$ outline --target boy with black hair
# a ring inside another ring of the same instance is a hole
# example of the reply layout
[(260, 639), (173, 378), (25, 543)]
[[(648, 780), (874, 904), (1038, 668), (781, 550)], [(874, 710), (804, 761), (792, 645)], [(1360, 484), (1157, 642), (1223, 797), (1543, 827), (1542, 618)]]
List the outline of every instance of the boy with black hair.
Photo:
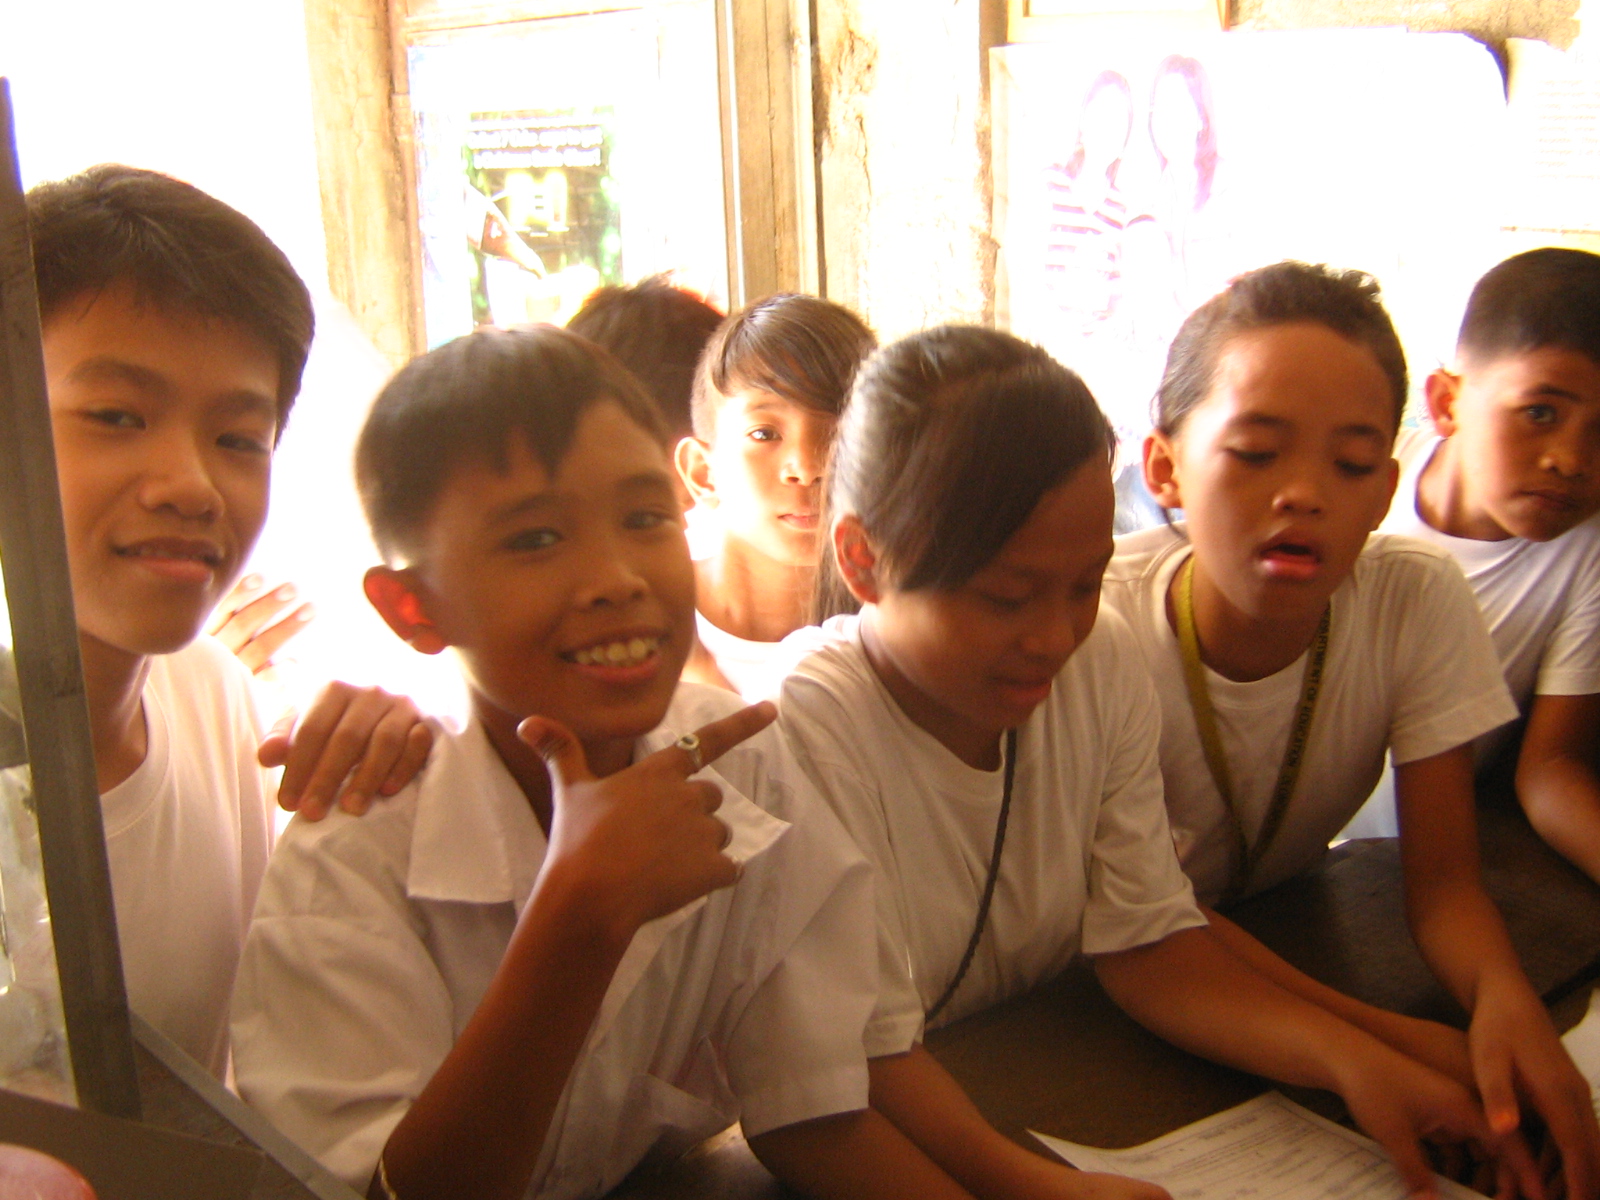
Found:
[(691, 393), (696, 366), (708, 341), (723, 320), (723, 314), (695, 293), (673, 284), (667, 275), (655, 275), (629, 287), (603, 287), (589, 296), (580, 310), (568, 322), (566, 327), (607, 350), (642, 382), (660, 408), (668, 437), (673, 441), (692, 434)]
[(88, 706), (127, 988), (132, 1007), (220, 1078), (228, 1059), (226, 1011), (239, 951), (273, 837), (265, 765), (287, 765), (280, 800), (318, 816), (354, 766), (343, 800), (358, 809), (381, 789), (396, 790), (425, 760), (432, 735), (410, 704), (374, 689), (329, 688), (293, 735), (282, 728), (262, 743), (244, 666), (200, 629), (240, 572), (265, 520), (272, 455), (298, 389), (314, 330), (310, 295), (280, 250), (246, 217), (188, 184), (151, 171), (106, 164), (32, 190), (27, 197), (53, 431)]
[(735, 690), (749, 700), (775, 697), (787, 667), (811, 647), (801, 639), (782, 646), (784, 638), (809, 624), (823, 537), (821, 483), (834, 433), (859, 365), (877, 348), (874, 334), (854, 312), (826, 300), (801, 294), (777, 294), (727, 317), (706, 347), (695, 376), (692, 406), (693, 435), (677, 442), (676, 463), (681, 479), (698, 506), (713, 514), (715, 549), (696, 563), (698, 583), (697, 644), (686, 677)]
[(396, 634), (421, 653), (455, 649), (472, 693), (472, 723), (443, 739), (418, 782), (363, 819), (291, 824), (269, 869), (240, 969), (233, 1021), (241, 1094), (337, 1173), (375, 1198), (593, 1196), (609, 1191), (644, 1157), (676, 1154), (739, 1119), (756, 1152), (794, 1163), (798, 1146), (824, 1195), (929, 1197), (908, 1142), (868, 1109), (863, 1030), (877, 990), (870, 871), (769, 724), (774, 710), (678, 679), (694, 637), (694, 579), (656, 411), (633, 377), (593, 344), (549, 326), (470, 334), (411, 363), (380, 394), (361, 436), (356, 466), (364, 505), (386, 563), (367, 573), (367, 595)]
[[(1434, 432), (1412, 431), (1395, 448), (1404, 472), (1383, 530), (1421, 537), (1449, 550), (1461, 565), (1486, 616), (1509, 686), (1526, 720), (1516, 768), (1516, 793), (1531, 822), (1545, 840), (1600, 882), (1600, 515), (1600, 256), (1574, 249), (1544, 248), (1513, 256), (1486, 273), (1471, 294), (1458, 338), (1456, 363), (1429, 376), (1425, 390)], [(1503, 747), (1513, 727), (1508, 726), (1480, 740), (1480, 762)]]

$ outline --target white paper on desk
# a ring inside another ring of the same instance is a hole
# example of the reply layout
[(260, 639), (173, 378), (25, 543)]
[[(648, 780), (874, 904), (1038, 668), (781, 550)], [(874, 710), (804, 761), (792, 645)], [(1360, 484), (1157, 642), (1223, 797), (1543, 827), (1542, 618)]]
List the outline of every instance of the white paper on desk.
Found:
[(1600, 1116), (1600, 989), (1596, 989), (1591, 996), (1589, 1007), (1585, 1017), (1562, 1038), (1563, 1044), (1581, 1072), (1589, 1082), (1596, 1113)]
[[(1383, 1150), (1368, 1138), (1324, 1119), (1273, 1091), (1137, 1147), (1117, 1151), (1093, 1148), (1034, 1133), (1041, 1142), (1079, 1169), (1112, 1173), (1156, 1183), (1169, 1191), (1175, 1200), (1349, 1200), (1404, 1200), (1408, 1192)], [(1439, 1195), (1460, 1200), (1483, 1200), (1477, 1193), (1436, 1176)]]

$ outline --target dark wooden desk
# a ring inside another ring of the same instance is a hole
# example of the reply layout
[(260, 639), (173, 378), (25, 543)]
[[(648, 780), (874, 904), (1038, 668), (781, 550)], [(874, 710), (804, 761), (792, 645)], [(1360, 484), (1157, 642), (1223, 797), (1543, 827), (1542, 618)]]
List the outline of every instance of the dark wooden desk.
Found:
[[(1112, 1147), (1131, 1146), (1248, 1099), (1266, 1086), (1258, 1079), (1194, 1058), (1147, 1033), (1108, 1000), (1086, 968), (1075, 968), (1046, 987), (932, 1033), (926, 1043), (999, 1130), (1024, 1141), (1029, 1128), (1083, 1143)], [(1398, 845), (1392, 839), (1349, 842), (1331, 851), (1315, 871), (1236, 907), (1230, 915), (1285, 958), (1310, 974), (1361, 999), (1407, 1013), (1463, 1025), (1464, 1013), (1433, 979), (1405, 928)], [(1565, 1028), (1581, 1017), (1588, 984), (1600, 977), (1600, 889), (1539, 841), (1513, 803), (1486, 796), (1478, 811), (1486, 886), (1505, 914), (1508, 929), (1533, 983)], [(635, 1175), (614, 1195), (632, 1200), (763, 1200), (787, 1194), (756, 1162), (741, 1138), (733, 1130), (667, 1169)], [(1294, 1098), (1331, 1116), (1341, 1105), (1333, 1095), (1293, 1090)]]

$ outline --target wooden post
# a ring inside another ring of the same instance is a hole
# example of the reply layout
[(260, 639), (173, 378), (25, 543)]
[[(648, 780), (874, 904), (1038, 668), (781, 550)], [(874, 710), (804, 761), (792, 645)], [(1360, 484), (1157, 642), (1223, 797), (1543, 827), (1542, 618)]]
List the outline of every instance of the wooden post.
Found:
[(0, 77), (0, 549), (57, 965), (75, 1085), (81, 1108), (138, 1120), (141, 1110), (68, 567), (48, 405), (29, 231), (16, 155), (8, 83)]

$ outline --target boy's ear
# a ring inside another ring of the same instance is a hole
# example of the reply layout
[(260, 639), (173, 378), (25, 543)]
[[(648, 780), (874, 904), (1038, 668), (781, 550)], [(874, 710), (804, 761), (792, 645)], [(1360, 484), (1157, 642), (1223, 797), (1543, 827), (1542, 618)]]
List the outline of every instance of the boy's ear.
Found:
[(411, 570), (376, 566), (369, 569), (364, 576), (363, 589), (368, 599), (394, 633), (414, 649), (425, 654), (439, 654), (448, 644), (429, 616), (417, 590), (417, 582)]
[(1429, 374), (1424, 383), (1424, 393), (1428, 411), (1437, 432), (1441, 437), (1450, 437), (1457, 431), (1457, 425), (1455, 411), (1463, 380), (1460, 374), (1440, 368)]
[(877, 576), (877, 555), (857, 517), (853, 514), (845, 514), (834, 522), (831, 532), (836, 565), (841, 577), (856, 600), (863, 604), (877, 603), (882, 595)]
[(694, 436), (681, 438), (675, 449), (674, 460), (679, 476), (694, 502), (709, 507), (715, 506), (717, 498), (712, 478), (708, 444)]
[(1183, 508), (1176, 470), (1175, 454), (1169, 438), (1160, 431), (1152, 431), (1146, 438), (1143, 445), (1143, 475), (1147, 489), (1158, 505), (1166, 510)]

